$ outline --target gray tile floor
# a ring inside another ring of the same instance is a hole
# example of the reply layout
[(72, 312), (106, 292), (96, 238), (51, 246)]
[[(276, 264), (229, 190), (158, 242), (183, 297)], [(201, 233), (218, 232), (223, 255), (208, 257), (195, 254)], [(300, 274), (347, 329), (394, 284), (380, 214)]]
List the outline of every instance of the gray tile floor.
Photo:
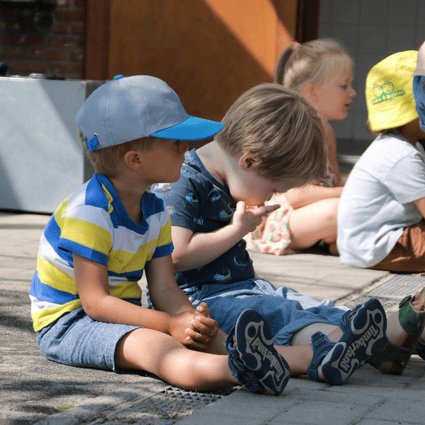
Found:
[[(33, 423), (56, 424), (115, 424), (120, 423), (179, 424), (280, 424), (284, 423), (303, 424), (358, 424), (362, 425), (423, 424), (425, 415), (425, 363), (415, 355), (402, 376), (383, 375), (369, 366), (361, 367), (344, 386), (334, 387), (302, 377), (291, 379), (282, 397), (255, 396), (241, 388), (221, 398), (211, 397), (213, 402), (207, 405), (202, 397), (187, 404), (173, 394), (170, 386), (150, 376), (130, 374), (116, 374), (102, 371), (73, 368), (46, 361), (41, 355), (36, 345), (31, 323), (28, 293), (36, 262), (38, 242), (49, 217), (44, 215), (0, 213), (0, 392), (0, 424), (29, 424)], [(337, 257), (308, 254), (299, 254), (282, 257), (254, 254), (252, 258), (259, 275), (270, 280), (277, 286), (286, 285), (319, 299), (327, 297), (337, 302), (355, 302), (356, 297), (375, 294), (391, 281), (399, 292), (392, 294), (391, 300), (401, 299), (405, 290), (409, 293), (413, 290), (412, 283), (418, 284), (418, 276), (405, 277), (409, 282), (394, 282), (401, 277), (384, 272), (349, 268), (340, 264)]]

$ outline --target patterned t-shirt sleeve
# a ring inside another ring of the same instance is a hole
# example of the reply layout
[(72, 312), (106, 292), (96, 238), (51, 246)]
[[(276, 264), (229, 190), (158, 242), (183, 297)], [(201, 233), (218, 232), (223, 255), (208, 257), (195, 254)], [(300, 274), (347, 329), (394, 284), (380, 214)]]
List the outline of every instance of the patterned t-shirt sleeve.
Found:
[(157, 196), (163, 199), (171, 219), (171, 224), (174, 226), (179, 226), (187, 228), (194, 232), (195, 231), (200, 208), (198, 192), (194, 183), (189, 174), (189, 170), (182, 170), (182, 174), (180, 180), (175, 183), (171, 183), (166, 190), (159, 191), (153, 190)]

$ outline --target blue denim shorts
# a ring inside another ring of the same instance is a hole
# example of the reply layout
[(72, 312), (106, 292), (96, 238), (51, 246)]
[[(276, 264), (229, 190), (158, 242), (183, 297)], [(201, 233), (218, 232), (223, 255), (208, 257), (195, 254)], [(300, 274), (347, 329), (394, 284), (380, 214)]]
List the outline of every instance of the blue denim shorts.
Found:
[(293, 289), (285, 287), (276, 288), (268, 281), (261, 279), (250, 279), (250, 280), (229, 284), (217, 284), (205, 285), (199, 289), (195, 287), (183, 289), (195, 308), (200, 302), (206, 302), (209, 308), (211, 317), (216, 320), (219, 326), (227, 334), (235, 324), (240, 314), (247, 309), (252, 309), (260, 313), (268, 323), (273, 333), (275, 345), (289, 345), (293, 334), (309, 325), (316, 323), (324, 323), (338, 326), (343, 315), (349, 308), (342, 306), (335, 306), (331, 300), (327, 299), (320, 302), (309, 296), (303, 295)]
[[(93, 368), (111, 370), (115, 371), (115, 350), (118, 342), (124, 335), (139, 327), (126, 325), (106, 323), (93, 320), (87, 315), (82, 307), (60, 317), (57, 321), (37, 332), (37, 343), (43, 355), (49, 360), (72, 366)], [(139, 301), (132, 300), (134, 304), (141, 305)]]
[(413, 89), (417, 112), (419, 116), (420, 120), (421, 129), (425, 132), (425, 76), (415, 76), (413, 82)]

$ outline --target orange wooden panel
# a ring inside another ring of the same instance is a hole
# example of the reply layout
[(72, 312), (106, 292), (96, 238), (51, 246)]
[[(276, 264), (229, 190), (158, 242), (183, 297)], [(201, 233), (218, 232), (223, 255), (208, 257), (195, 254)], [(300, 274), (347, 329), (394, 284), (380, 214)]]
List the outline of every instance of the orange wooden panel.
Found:
[(108, 67), (107, 79), (117, 74), (129, 75), (140, 74), (154, 75), (166, 81), (179, 95), (188, 113), (216, 120), (221, 120), (227, 109), (240, 94), (257, 84), (271, 81), (275, 61), (280, 52), (292, 38), (278, 19), (270, 0), (223, 0), (222, 4), (235, 3), (240, 7), (235, 9), (222, 9), (219, 3), (213, 5), (201, 0), (147, 0), (143, 1), (123, 0), (108, 0), (110, 4), (110, 17)]
[(280, 21), (273, 5), (269, 0), (253, 0), (249, 1), (245, 0), (203, 0), (208, 5), (227, 27), (240, 41), (245, 47), (269, 74), (273, 75), (275, 63), (279, 54), (293, 39)]
[(278, 17), (287, 31), (291, 36), (292, 39), (295, 39), (297, 24), (297, 18), (296, 20), (298, 4), (300, 0), (270, 0), (276, 11)]

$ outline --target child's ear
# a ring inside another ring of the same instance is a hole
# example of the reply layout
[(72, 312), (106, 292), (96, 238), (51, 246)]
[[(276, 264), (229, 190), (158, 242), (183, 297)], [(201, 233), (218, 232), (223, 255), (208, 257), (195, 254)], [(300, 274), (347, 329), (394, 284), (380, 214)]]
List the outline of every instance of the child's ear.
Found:
[(139, 152), (135, 150), (130, 150), (125, 153), (124, 157), (124, 161), (128, 167), (134, 170), (135, 170), (140, 167), (141, 163), (141, 160), (139, 156)]
[(301, 90), (301, 94), (308, 100), (313, 103), (317, 102), (318, 100), (317, 88), (315, 84), (311, 83), (307, 83)]
[(250, 153), (244, 153), (239, 159), (238, 164), (241, 169), (245, 171), (246, 171), (250, 170), (253, 165), (258, 161), (258, 156), (254, 154)]

